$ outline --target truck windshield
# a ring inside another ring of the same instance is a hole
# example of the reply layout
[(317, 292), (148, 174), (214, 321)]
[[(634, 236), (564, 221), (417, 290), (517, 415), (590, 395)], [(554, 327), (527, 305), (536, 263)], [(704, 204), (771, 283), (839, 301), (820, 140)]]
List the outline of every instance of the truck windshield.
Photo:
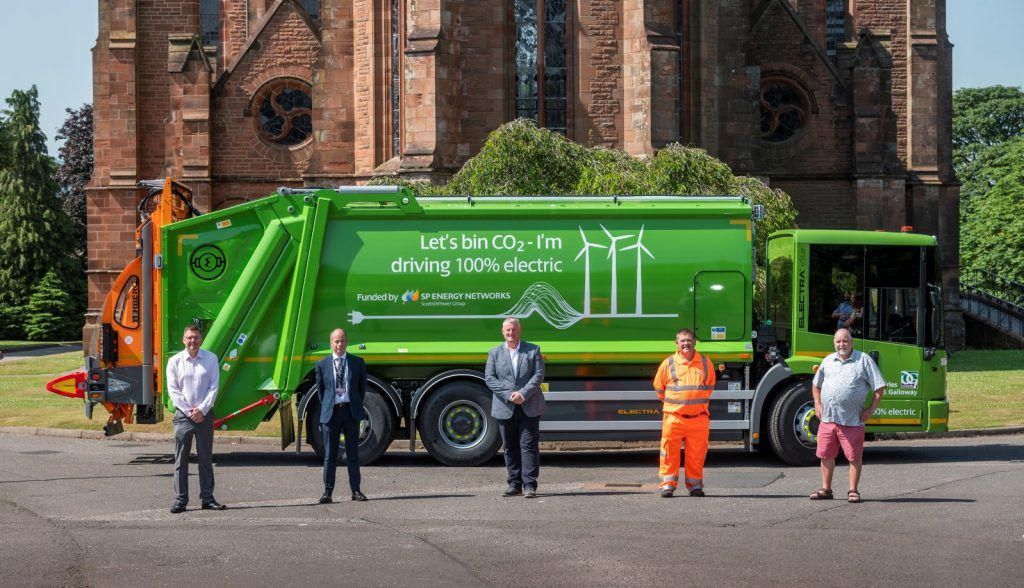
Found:
[(808, 330), (829, 335), (842, 327), (849, 328), (855, 338), (932, 347), (941, 345), (941, 294), (934, 248), (910, 246), (811, 245), (809, 263), (809, 311)]

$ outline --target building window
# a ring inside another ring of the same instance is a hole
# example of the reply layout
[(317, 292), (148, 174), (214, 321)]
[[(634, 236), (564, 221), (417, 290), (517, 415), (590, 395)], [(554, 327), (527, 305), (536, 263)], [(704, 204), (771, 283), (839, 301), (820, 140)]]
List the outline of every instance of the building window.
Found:
[(219, 55), (220, 45), (220, 0), (201, 0), (200, 11), (202, 42), (203, 46), (217, 46)]
[(761, 84), (760, 102), (761, 106), (761, 139), (767, 142), (774, 143), (786, 141), (794, 136), (807, 124), (809, 101), (804, 91), (797, 85), (789, 80), (777, 78), (763, 78)]
[(391, 76), (390, 98), (392, 130), (392, 157), (401, 156), (401, 95), (403, 74), (402, 59), (404, 32), (404, 22), (402, 12), (403, 0), (392, 0), (391, 13)]
[(515, 73), (516, 116), (534, 120), (541, 126), (563, 134), (567, 132), (567, 111), (566, 0), (514, 0), (516, 75)]
[(257, 134), (262, 141), (270, 146), (291, 147), (301, 145), (308, 141), (312, 134), (312, 105), (310, 84), (302, 80), (291, 78), (282, 78), (270, 81), (257, 92), (252, 103), (254, 108)]
[(826, 0), (825, 13), (826, 11), (826, 50), (829, 57), (835, 62), (837, 58), (837, 50), (838, 46), (846, 41), (846, 16), (847, 4), (846, 0)]
[(312, 18), (316, 19), (320, 19), (320, 0), (300, 0), (299, 4), (303, 7), (303, 8)]

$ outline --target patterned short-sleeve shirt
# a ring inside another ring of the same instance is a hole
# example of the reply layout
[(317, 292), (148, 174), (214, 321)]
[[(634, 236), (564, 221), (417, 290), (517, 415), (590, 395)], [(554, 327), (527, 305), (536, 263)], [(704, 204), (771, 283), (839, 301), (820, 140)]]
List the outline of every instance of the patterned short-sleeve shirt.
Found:
[(867, 354), (854, 350), (848, 359), (842, 360), (837, 353), (830, 354), (822, 362), (813, 380), (813, 384), (821, 390), (822, 414), (818, 416), (821, 421), (847, 426), (859, 426), (865, 424), (859, 418), (868, 394), (886, 385), (883, 375), (874, 360)]

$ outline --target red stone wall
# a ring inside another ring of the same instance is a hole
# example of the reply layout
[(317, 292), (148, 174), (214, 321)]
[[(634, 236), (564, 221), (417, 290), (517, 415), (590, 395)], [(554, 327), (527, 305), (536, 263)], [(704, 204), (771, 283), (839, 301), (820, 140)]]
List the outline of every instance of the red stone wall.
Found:
[(214, 98), (212, 133), (212, 176), (218, 198), (222, 191), (215, 186), (223, 181), (269, 181), (300, 182), (313, 151), (311, 143), (290, 147), (267, 145), (257, 135), (259, 105), (253, 102), (254, 96), (264, 84), (276, 78), (289, 77), (311, 82), (313, 78), (313, 67), (320, 50), (320, 43), (297, 13), (287, 5), (272, 16), (257, 41), (244, 55), (233, 70), (224, 74)]

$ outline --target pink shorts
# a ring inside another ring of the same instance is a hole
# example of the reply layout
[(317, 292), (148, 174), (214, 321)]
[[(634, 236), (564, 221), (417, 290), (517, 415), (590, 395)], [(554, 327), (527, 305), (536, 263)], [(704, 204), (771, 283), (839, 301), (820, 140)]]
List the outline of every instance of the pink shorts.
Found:
[(832, 459), (836, 458), (841, 447), (845, 456), (848, 461), (860, 461), (862, 458), (865, 434), (865, 428), (861, 426), (846, 426), (833, 423), (823, 422), (819, 426), (817, 437), (817, 448), (816, 455), (821, 459)]

